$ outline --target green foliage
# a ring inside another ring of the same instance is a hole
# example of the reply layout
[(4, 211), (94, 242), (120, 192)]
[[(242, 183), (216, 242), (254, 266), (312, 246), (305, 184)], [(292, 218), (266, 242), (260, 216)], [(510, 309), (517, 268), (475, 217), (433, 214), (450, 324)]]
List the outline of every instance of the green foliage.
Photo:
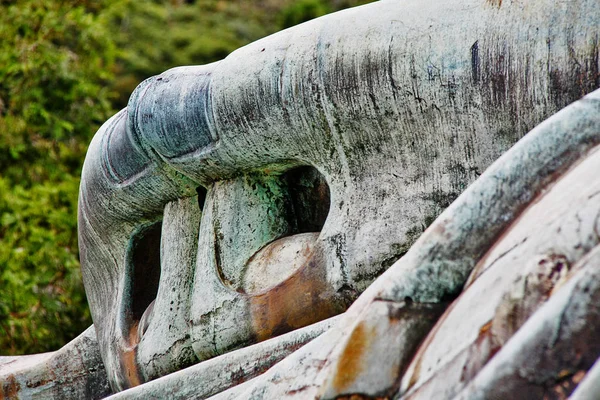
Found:
[(106, 13), (106, 22), (110, 26), (119, 49), (116, 79), (112, 87), (120, 95), (116, 105), (119, 109), (126, 105), (129, 95), (142, 80), (176, 66), (207, 64), (222, 59), (237, 48), (287, 27), (336, 10), (369, 2), (357, 0), (330, 1), (318, 0), (268, 0), (264, 1), (232, 0), (204, 0), (195, 2), (138, 0), (115, 3)]
[[(112, 110), (106, 84), (112, 77), (111, 65), (114, 59), (114, 47), (105, 30), (98, 22), (94, 15), (87, 11), (84, 3), (76, 1), (53, 2), (30, 0), (5, 6), (0, 13), (0, 132), (0, 154), (9, 155), (0, 158), (0, 170), (4, 176), (24, 183), (33, 177), (38, 182), (57, 177), (66, 172), (72, 173), (76, 172), (85, 147), (77, 144), (73, 140), (84, 143), (91, 138), (97, 124), (103, 121)], [(48, 162), (56, 165), (57, 169), (42, 168)], [(36, 171), (24, 170), (23, 165), (33, 167)]]
[(14, 354), (46, 351), (56, 349), (83, 331), (91, 322), (80, 277), (76, 235), (76, 205), (80, 170), (87, 144), (98, 127), (112, 112), (111, 97), (106, 87), (112, 79), (115, 48), (104, 26), (100, 23), (91, 2), (28, 0), (5, 4), (0, 11), (0, 354)]
[(166, 1), (152, 0), (30, 0), (8, 1), (0, 1), (0, 354), (21, 354), (55, 350), (83, 331), (91, 322), (79, 271), (76, 226), (76, 206), (80, 171), (88, 144), (96, 130), (117, 109), (124, 107), (131, 92), (140, 81), (174, 66), (209, 63), (223, 58), (235, 49), (278, 30), (336, 10), (368, 2), (363, 0), (265, 0), (261, 1), (233, 0)]
[(279, 28), (281, 29), (290, 27), (299, 24), (335, 11), (347, 8), (365, 4), (372, 2), (374, 0), (339, 0), (335, 1), (317, 0), (297, 0), (281, 10), (279, 17)]
[(0, 285), (2, 292), (0, 299), (0, 345), (3, 353), (29, 353), (58, 348), (84, 330), (91, 322), (79, 271), (76, 231), (76, 220), (73, 215), (76, 205), (79, 181), (77, 177), (65, 175), (61, 182), (45, 182), (27, 189), (0, 177), (0, 235), (2, 242), (0, 249)]
[(124, 1), (114, 4), (105, 14), (106, 23), (111, 26), (119, 49), (117, 64), (117, 76), (112, 88), (120, 94), (116, 105), (120, 108), (125, 106), (130, 93), (141, 80), (175, 66), (197, 64), (205, 64), (222, 59), (237, 48), (277, 30), (276, 17), (280, 6), (291, 0), (252, 2), (236, 0), (230, 1), (205, 0), (189, 3), (175, 2), (159, 2), (148, 0)]
[(287, 28), (299, 24), (326, 14), (330, 11), (329, 5), (321, 0), (301, 0), (284, 9), (282, 13), (281, 24), (283, 28)]

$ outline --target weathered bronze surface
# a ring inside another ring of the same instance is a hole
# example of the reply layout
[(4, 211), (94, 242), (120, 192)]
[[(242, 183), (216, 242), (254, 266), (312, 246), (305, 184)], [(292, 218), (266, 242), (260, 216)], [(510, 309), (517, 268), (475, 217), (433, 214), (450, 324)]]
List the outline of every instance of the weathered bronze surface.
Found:
[[(568, 397), (581, 381), (580, 396), (600, 393), (585, 375), (599, 356), (596, 248), (600, 239), (599, 178), (600, 104), (600, 8), (595, 0), (517, 2), (517, 1), (383, 1), (322, 17), (243, 47), (216, 64), (175, 68), (139, 84), (127, 107), (104, 124), (91, 143), (83, 170), (79, 206), (79, 231), (82, 271), (95, 327), (57, 353), (0, 361), (0, 398), (100, 398), (115, 392), (114, 398), (320, 398), (489, 398)], [(83, 355), (84, 372), (70, 362), (73, 347)], [(306, 326), (343, 313), (333, 322)]]

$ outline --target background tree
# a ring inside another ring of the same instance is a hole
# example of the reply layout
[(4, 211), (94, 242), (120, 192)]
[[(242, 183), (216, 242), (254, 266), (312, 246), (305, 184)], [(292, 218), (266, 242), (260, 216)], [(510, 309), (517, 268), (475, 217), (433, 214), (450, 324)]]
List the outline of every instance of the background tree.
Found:
[(107, 30), (97, 17), (98, 6), (79, 1), (50, 2), (41, 0), (4, 3), (0, 12), (0, 347), (3, 354), (27, 353), (55, 349), (83, 330), (90, 322), (79, 271), (76, 230), (76, 207), (80, 168), (88, 142), (101, 122), (112, 113), (111, 96), (107, 87), (113, 78), (115, 47)]

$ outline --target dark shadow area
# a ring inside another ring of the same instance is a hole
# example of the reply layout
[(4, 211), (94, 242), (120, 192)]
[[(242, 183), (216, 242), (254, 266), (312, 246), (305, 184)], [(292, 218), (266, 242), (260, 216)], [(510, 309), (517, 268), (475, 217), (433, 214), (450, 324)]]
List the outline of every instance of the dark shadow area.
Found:
[(281, 179), (288, 186), (289, 200), (286, 205), (288, 218), (294, 234), (321, 231), (329, 212), (330, 204), (330, 191), (326, 181), (323, 175), (313, 167), (309, 166), (302, 166), (288, 171), (282, 175)]
[(151, 225), (137, 234), (133, 239), (129, 257), (130, 257), (131, 267), (130, 291), (131, 295), (130, 300), (132, 322), (139, 321), (148, 307), (156, 297), (158, 290), (161, 270), (160, 263), (160, 246), (161, 240), (162, 220)]
[(198, 186), (196, 189), (197, 194), (198, 198), (198, 205), (201, 212), (203, 211), (204, 206), (207, 194), (207, 189), (202, 186)]

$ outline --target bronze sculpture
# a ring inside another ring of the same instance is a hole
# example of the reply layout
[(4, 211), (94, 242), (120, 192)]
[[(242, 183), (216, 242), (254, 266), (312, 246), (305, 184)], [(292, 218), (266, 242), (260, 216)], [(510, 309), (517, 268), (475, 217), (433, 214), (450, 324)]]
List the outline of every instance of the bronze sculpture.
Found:
[[(102, 126), (90, 147), (82, 179), (79, 222), (82, 269), (107, 379), (113, 391), (126, 389), (219, 355), (299, 328), (343, 312), (391, 264), (387, 277), (410, 264), (415, 271), (402, 276), (400, 289), (377, 283), (318, 342), (338, 355), (321, 358), (325, 367), (302, 374), (310, 391), (295, 394), (331, 398), (359, 393), (372, 396), (410, 394), (437, 376), (447, 385), (452, 379), (441, 372), (423, 379), (410, 362), (420, 342), (452, 299), (459, 295), (471, 271), (504, 230), (546, 185), (594, 146), (598, 139), (596, 95), (587, 100), (588, 111), (569, 111), (560, 117), (565, 132), (577, 131), (570, 142), (555, 128), (553, 140), (537, 133), (503, 158), (510, 168), (494, 167), (508, 183), (488, 172), (440, 218), (407, 254), (423, 230), (503, 152), (540, 122), (598, 86), (598, 11), (594, 1), (579, 0), (556, 7), (550, 0), (526, 5), (515, 2), (381, 2), (324, 17), (258, 41), (209, 66), (176, 68), (142, 83), (134, 92), (128, 107)], [(344, 349), (360, 348), (363, 322), (380, 338), (392, 335), (405, 350), (390, 359), (375, 344), (361, 359), (344, 358)], [(502, 339), (494, 338), (479, 365), (468, 365), (452, 396), (465, 388), (494, 351), (530, 316), (525, 312)], [(290, 391), (269, 373), (248, 389), (274, 399)], [(272, 370), (294, 375), (302, 354), (315, 358), (309, 345)], [(164, 378), (129, 392), (131, 396), (172, 387)], [(395, 368), (387, 381), (373, 376), (378, 362)], [(428, 351), (437, 355), (435, 336), (416, 354), (427, 364)], [(563, 253), (550, 255), (544, 266), (576, 262)], [(425, 254), (440, 257), (434, 269), (421, 269)], [(399, 322), (388, 326), (375, 317), (380, 313), (399, 316)], [(360, 372), (345, 371), (338, 365), (368, 363)], [(443, 221), (448, 216), (461, 223), (452, 234)], [(257, 374), (249, 368), (239, 375), (240, 383)], [(551, 284), (567, 279), (567, 271), (560, 269)], [(393, 291), (376, 301), (370, 296), (378, 290)], [(308, 341), (322, 331), (316, 330), (299, 341)], [(281, 336), (290, 343), (299, 344), (297, 337)], [(501, 322), (483, 331), (498, 332)], [(478, 207), (486, 213), (466, 212)], [(477, 238), (464, 239), (471, 230)], [(467, 199), (478, 206), (465, 207)]]

